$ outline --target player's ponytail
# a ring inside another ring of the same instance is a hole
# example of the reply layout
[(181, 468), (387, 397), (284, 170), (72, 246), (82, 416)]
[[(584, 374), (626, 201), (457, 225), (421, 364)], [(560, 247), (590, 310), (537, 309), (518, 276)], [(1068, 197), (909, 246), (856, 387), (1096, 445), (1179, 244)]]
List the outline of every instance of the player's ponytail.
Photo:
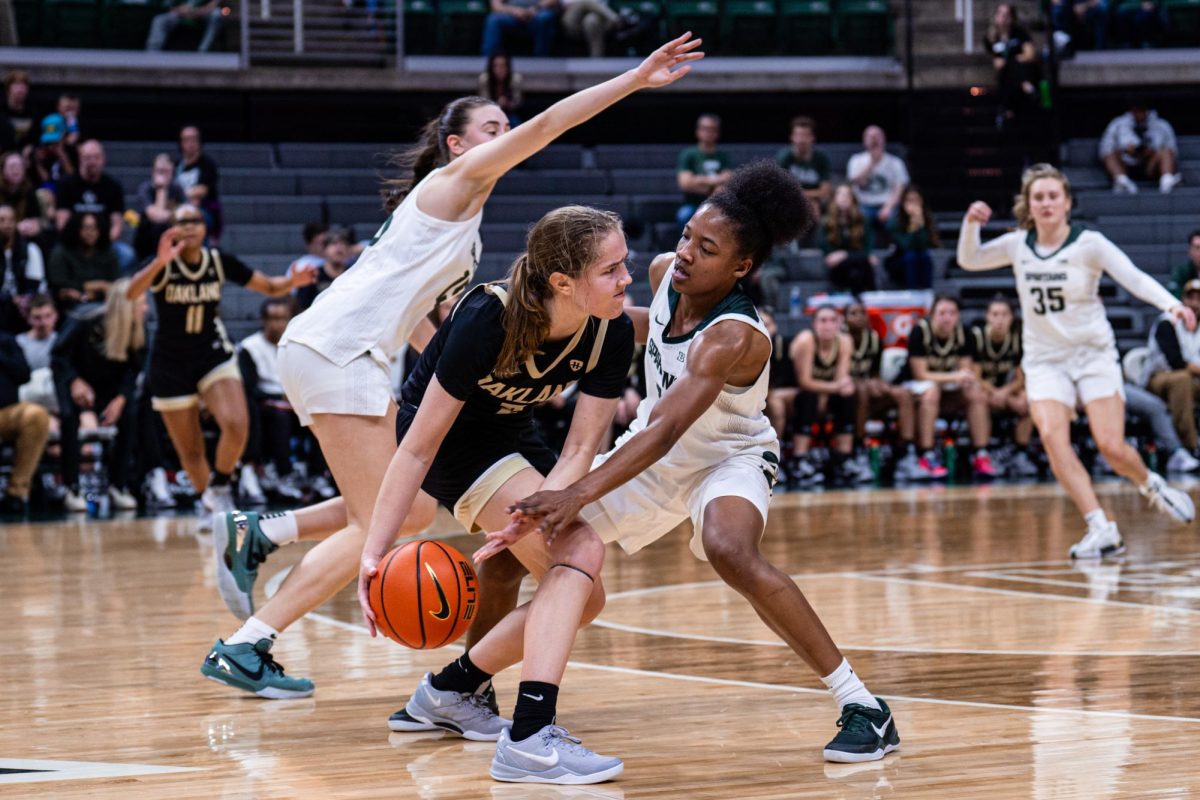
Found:
[(389, 213), (397, 207), (412, 188), (435, 169), (450, 163), (450, 153), (447, 142), (448, 137), (452, 135), (462, 136), (466, 130), (473, 109), (488, 105), (494, 105), (493, 101), (477, 96), (466, 96), (455, 100), (446, 105), (436, 117), (428, 121), (422, 128), (420, 137), (416, 143), (402, 151), (389, 157), (388, 164), (398, 168), (405, 177), (382, 180), (381, 195), (385, 208)]
[(736, 170), (725, 187), (706, 200), (705, 204), (717, 207), (731, 223), (743, 254), (751, 258), (754, 267), (761, 265), (770, 255), (774, 247), (794, 240), (810, 229), (815, 221), (812, 205), (807, 198), (800, 183), (789, 173), (773, 162), (764, 160), (751, 163)]
[(107, 293), (104, 311), (105, 355), (111, 361), (126, 362), (129, 352), (142, 349), (145, 345), (145, 323), (137, 311), (138, 304), (143, 302), (143, 298), (129, 299), (127, 293), (131, 280), (127, 278), (121, 278), (113, 283)]
[(526, 359), (535, 354), (548, 335), (551, 323), (548, 304), (555, 291), (551, 284), (551, 276), (558, 272), (572, 279), (580, 278), (597, 257), (603, 238), (612, 232), (623, 230), (618, 214), (583, 206), (567, 206), (550, 212), (540, 219), (529, 232), (526, 251), (515, 260), (508, 274), (509, 298), (503, 316), (505, 339), (494, 370), (495, 377), (507, 377), (515, 374)]

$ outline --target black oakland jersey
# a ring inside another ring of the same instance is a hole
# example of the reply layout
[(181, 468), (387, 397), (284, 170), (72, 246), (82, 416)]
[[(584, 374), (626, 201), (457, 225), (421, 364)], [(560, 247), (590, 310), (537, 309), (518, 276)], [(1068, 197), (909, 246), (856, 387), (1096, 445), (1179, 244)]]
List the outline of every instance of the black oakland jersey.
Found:
[(822, 355), (822, 344), (814, 334), (813, 339), (813, 362), (811, 372), (812, 379), (821, 381), (832, 382), (836, 380), (840, 346), (840, 336), (833, 341), (833, 347), (827, 360)]
[(232, 354), (233, 348), (219, 317), (222, 284), (227, 281), (244, 286), (252, 279), (254, 272), (237, 257), (213, 248), (202, 248), (200, 262), (188, 265), (180, 257), (170, 261), (151, 286), (158, 319), (154, 343), (155, 358), (172, 357), (197, 357), (214, 351)]
[(850, 361), (850, 374), (854, 379), (863, 380), (879, 377), (881, 372), (882, 346), (881, 339), (876, 331), (868, 327), (862, 333), (861, 341), (855, 344)]
[(616, 398), (622, 393), (633, 352), (634, 341), (632, 323), (625, 314), (609, 322), (591, 317), (574, 336), (559, 342), (547, 342), (511, 376), (497, 376), (494, 370), (504, 339), (502, 295), (508, 291), (503, 284), (476, 287), (463, 298), (432, 339), (401, 389), (403, 402), (418, 407), (433, 374), (450, 395), (465, 402), (454, 427), (477, 426), (481, 434), (498, 427), (510, 428), (532, 424), (531, 407), (549, 401), (578, 381), (581, 393), (603, 398)]
[(947, 338), (939, 338), (933, 332), (928, 319), (922, 319), (914, 327), (908, 343), (909, 357), (924, 357), (927, 361), (927, 367), (930, 372), (954, 372), (960, 369), (962, 358), (975, 358), (974, 339), (966, 334), (964, 327), (960, 324), (955, 327)]
[(972, 329), (975, 348), (975, 363), (981, 367), (981, 379), (997, 387), (1005, 385), (1021, 362), (1022, 346), (1020, 329), (1014, 325), (1003, 339), (997, 342), (988, 336), (984, 326), (977, 326)]

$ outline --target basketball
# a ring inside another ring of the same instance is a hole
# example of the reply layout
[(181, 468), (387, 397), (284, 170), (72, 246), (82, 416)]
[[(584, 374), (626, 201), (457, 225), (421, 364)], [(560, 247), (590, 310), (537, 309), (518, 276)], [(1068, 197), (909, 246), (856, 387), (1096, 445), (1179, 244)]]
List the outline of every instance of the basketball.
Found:
[(396, 547), (380, 561), (377, 574), (369, 587), (369, 599), (378, 630), (390, 639), (413, 649), (436, 649), (454, 641), (465, 632), (474, 618), (479, 597), (477, 576), (469, 560), (453, 547), (438, 541), (418, 540)]

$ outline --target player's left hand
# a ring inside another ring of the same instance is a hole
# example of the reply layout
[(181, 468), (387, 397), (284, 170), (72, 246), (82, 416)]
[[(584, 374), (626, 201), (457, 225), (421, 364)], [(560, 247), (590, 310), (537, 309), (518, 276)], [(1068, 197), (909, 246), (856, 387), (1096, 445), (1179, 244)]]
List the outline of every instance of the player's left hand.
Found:
[(1184, 305), (1178, 305), (1170, 309), (1168, 313), (1177, 321), (1183, 321), (1187, 330), (1191, 332), (1195, 331), (1197, 326), (1197, 320), (1195, 314), (1192, 309)]
[(584, 504), (582, 500), (572, 488), (541, 491), (513, 504), (508, 509), (510, 513), (519, 512), (525, 517), (541, 518), (541, 522), (536, 529), (546, 538), (548, 546), (553, 544), (555, 536), (576, 519)]
[(368, 629), (369, 634), (374, 638), (377, 634), (374, 613), (371, 608), (369, 597), (369, 588), (371, 580), (377, 575), (379, 558), (364, 552), (361, 560), (358, 585), (358, 597), (364, 621)]
[(292, 275), (291, 279), (293, 288), (298, 288), (311, 285), (315, 283), (318, 277), (317, 272), (319, 267), (309, 264), (310, 265), (295, 266), (292, 271)]
[(649, 55), (635, 70), (638, 80), (647, 87), (660, 87), (674, 82), (688, 73), (691, 68), (688, 62), (696, 61), (704, 57), (704, 53), (694, 50), (702, 44), (702, 39), (692, 39), (691, 33), (687, 32), (659, 48)]
[(519, 512), (511, 512), (511, 521), (503, 530), (485, 533), (486, 543), (473, 554), (473, 560), (478, 564), (510, 547), (522, 538), (537, 529), (536, 520), (525, 516)]
[(108, 403), (102, 413), (100, 419), (101, 424), (107, 426), (115, 426), (118, 422), (125, 408), (126, 400), (124, 396), (119, 394)]

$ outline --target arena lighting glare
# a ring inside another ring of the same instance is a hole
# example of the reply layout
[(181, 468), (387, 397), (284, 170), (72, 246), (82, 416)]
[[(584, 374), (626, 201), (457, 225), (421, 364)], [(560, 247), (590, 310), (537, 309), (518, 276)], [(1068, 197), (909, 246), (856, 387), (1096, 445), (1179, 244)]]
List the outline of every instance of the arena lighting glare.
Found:
[(986, 88), (979, 86), (972, 86), (969, 91), (972, 97), (978, 97), (984, 95), (986, 92)]

